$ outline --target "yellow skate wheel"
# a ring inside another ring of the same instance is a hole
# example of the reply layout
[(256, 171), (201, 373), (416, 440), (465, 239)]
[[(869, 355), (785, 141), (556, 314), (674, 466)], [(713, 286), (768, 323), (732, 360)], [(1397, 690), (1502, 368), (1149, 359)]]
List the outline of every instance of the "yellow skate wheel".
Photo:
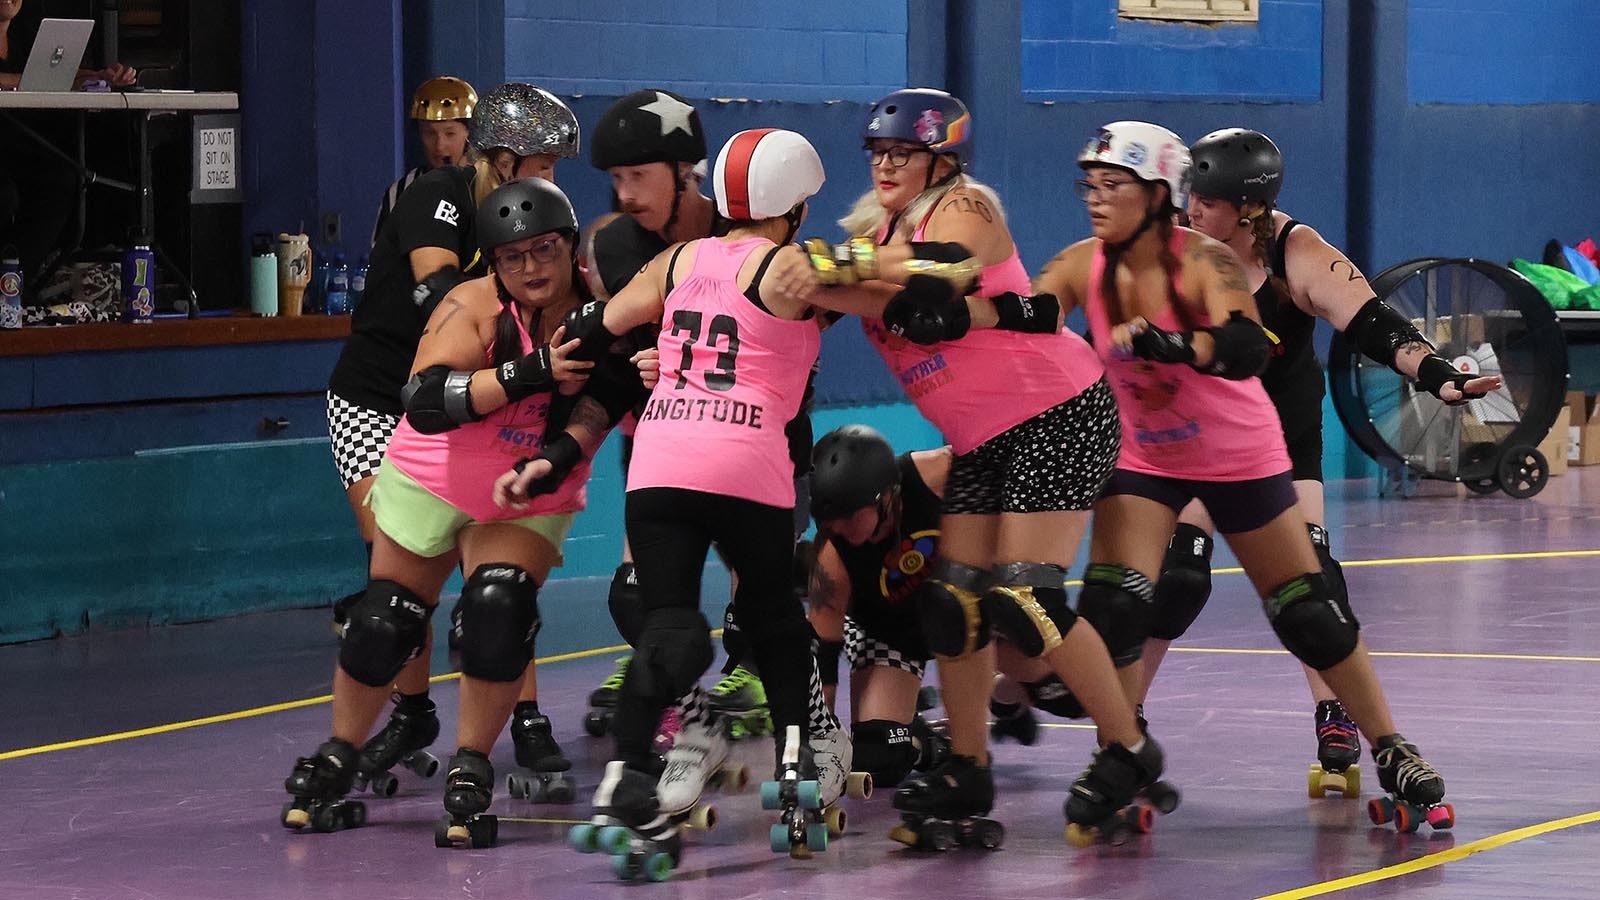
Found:
[(714, 830), (718, 821), (718, 815), (715, 807), (708, 804), (702, 804), (692, 807), (685, 819), (686, 824), (693, 828), (706, 831)]
[(846, 792), (850, 798), (864, 800), (870, 798), (873, 792), (873, 782), (871, 774), (866, 772), (850, 772), (847, 779)]
[(283, 810), (281, 821), (284, 827), (297, 829), (307, 827), (310, 823), (310, 815), (308, 810), (296, 807), (292, 803), (286, 805)]
[(913, 847), (917, 845), (919, 838), (917, 832), (904, 825), (897, 825), (892, 828), (888, 836), (892, 840), (909, 847)]
[(827, 827), (830, 837), (838, 837), (845, 832), (848, 819), (847, 813), (843, 808), (836, 806), (830, 806), (824, 812), (822, 818)]
[(1308, 779), (1308, 796), (1313, 799), (1322, 799), (1325, 795), (1325, 790), (1322, 779), (1325, 772), (1319, 764), (1313, 763), (1310, 767)]
[(1346, 772), (1346, 783), (1343, 790), (1344, 797), (1348, 799), (1354, 799), (1359, 798), (1361, 792), (1360, 787), (1360, 770), (1358, 765), (1352, 765)]
[(1068, 823), (1065, 832), (1065, 838), (1068, 844), (1074, 847), (1083, 848), (1092, 846), (1098, 840), (1094, 829), (1082, 827), (1076, 823)]
[(746, 789), (749, 783), (749, 771), (747, 767), (742, 765), (729, 765), (720, 770), (719, 776), (720, 780), (719, 789), (726, 793), (741, 793)]

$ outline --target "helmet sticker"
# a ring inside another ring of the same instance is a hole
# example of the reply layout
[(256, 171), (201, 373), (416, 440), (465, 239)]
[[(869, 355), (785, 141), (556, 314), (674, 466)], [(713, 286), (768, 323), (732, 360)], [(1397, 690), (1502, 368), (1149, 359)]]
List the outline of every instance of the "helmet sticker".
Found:
[(928, 144), (934, 144), (938, 142), (944, 127), (944, 117), (938, 110), (930, 109), (925, 109), (916, 121), (916, 131), (920, 140)]
[(868, 131), (876, 132), (880, 130), (881, 126), (879, 116), (874, 115), (866, 127)]
[(1123, 150), (1122, 161), (1129, 166), (1138, 167), (1144, 165), (1148, 158), (1148, 148), (1141, 142), (1129, 142)]
[(695, 112), (693, 107), (666, 94), (656, 91), (656, 101), (642, 105), (639, 109), (656, 115), (660, 120), (661, 136), (665, 137), (675, 131), (681, 130), (686, 134), (693, 134), (690, 117)]

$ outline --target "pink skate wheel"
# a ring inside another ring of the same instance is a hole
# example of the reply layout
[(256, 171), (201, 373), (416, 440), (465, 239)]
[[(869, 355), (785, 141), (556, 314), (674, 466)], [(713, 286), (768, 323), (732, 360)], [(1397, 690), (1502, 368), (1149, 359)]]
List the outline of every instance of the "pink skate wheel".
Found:
[(1452, 828), (1455, 820), (1453, 806), (1448, 803), (1443, 803), (1428, 810), (1426, 818), (1430, 826), (1436, 830), (1443, 830)]

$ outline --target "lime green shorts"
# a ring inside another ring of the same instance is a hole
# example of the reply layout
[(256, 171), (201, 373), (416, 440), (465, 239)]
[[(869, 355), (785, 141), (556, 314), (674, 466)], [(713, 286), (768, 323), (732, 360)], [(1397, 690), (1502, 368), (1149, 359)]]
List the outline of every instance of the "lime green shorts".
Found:
[[(385, 459), (380, 468), (366, 502), (373, 511), (377, 526), (390, 538), (406, 550), (423, 557), (437, 557), (455, 548), (460, 530), (478, 522), (430, 492)], [(575, 519), (577, 513), (557, 513), (494, 521), (522, 527), (544, 538), (556, 551), (556, 566), (562, 565), (561, 547)]]

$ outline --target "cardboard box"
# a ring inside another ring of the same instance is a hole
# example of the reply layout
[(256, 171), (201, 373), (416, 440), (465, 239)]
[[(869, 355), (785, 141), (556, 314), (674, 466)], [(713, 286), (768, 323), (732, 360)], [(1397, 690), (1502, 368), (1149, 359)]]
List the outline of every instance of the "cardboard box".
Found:
[(1548, 462), (1549, 474), (1553, 477), (1565, 474), (1568, 468), (1571, 449), (1570, 425), (1571, 417), (1571, 408), (1563, 408), (1559, 413), (1555, 422), (1538, 448)]
[(1571, 464), (1580, 466), (1600, 464), (1600, 417), (1597, 413), (1597, 396), (1571, 390), (1567, 395), (1567, 409), (1569, 417), (1568, 433), (1570, 446), (1567, 457)]
[[(1448, 346), (1458, 353), (1464, 347), (1473, 347), (1483, 343), (1485, 339), (1485, 323), (1482, 314), (1461, 314), (1454, 316), (1443, 316), (1436, 318), (1432, 332), (1426, 327), (1426, 320), (1421, 318), (1413, 319), (1412, 323), (1429, 341), (1442, 350)], [(1458, 321), (1464, 338), (1464, 342), (1452, 342)]]

